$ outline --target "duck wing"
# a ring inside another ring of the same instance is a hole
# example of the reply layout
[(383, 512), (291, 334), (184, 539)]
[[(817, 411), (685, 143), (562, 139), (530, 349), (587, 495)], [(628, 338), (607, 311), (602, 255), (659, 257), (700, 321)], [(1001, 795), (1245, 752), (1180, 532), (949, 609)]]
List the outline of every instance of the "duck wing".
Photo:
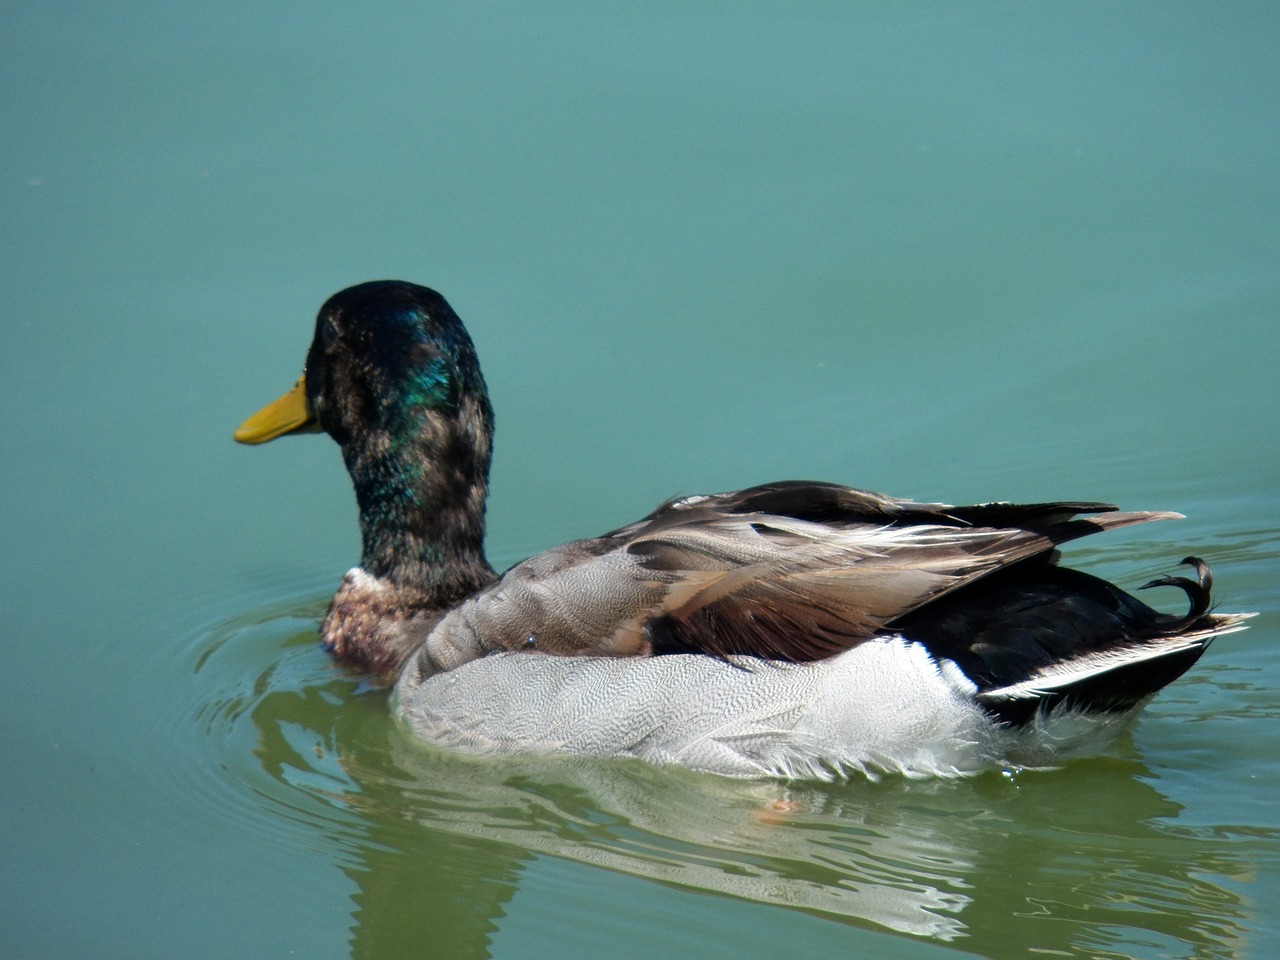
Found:
[(785, 482), (725, 494), (672, 500), (642, 520), (592, 540), (576, 541), (522, 562), (450, 613), (431, 634), (417, 658), (422, 677), (498, 650), (534, 650), (563, 655), (630, 656), (692, 651), (723, 657), (740, 654), (787, 661), (812, 661), (851, 648), (924, 605), (985, 575), (1035, 556), (1051, 562), (1057, 545), (1095, 532), (1179, 515), (1153, 512), (1122, 513), (1109, 504), (1064, 502), (1023, 505), (996, 503), (960, 507), (912, 502), (830, 484)]

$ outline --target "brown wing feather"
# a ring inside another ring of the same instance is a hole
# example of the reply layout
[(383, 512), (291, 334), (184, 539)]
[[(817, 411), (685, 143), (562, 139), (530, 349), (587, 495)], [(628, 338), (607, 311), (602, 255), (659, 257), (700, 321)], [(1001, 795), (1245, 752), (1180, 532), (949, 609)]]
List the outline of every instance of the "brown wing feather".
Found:
[[(780, 528), (761, 520), (749, 525), (756, 535), (776, 541), (788, 560), (732, 566), (731, 550), (718, 551), (726, 564), (717, 576), (708, 575), (717, 525), (705, 518), (691, 522), (680, 539), (672, 540), (680, 528), (665, 525), (659, 534), (642, 535), (629, 547), (647, 569), (684, 572), (678, 586), (670, 585), (661, 608), (644, 627), (656, 652), (691, 650), (717, 655), (742, 654), (796, 661), (826, 658), (863, 641), (919, 607), (1000, 567), (1053, 550), (1056, 545), (1094, 532), (1177, 515), (1115, 512), (1087, 519), (1068, 519), (1076, 506), (1094, 510), (1101, 505), (1051, 504), (1023, 507), (1002, 504), (960, 509), (971, 516), (1019, 513), (1027, 520), (1044, 518), (1043, 529), (952, 527), (923, 524), (843, 527), (838, 535), (828, 527), (806, 543), (803, 527)], [(696, 537), (711, 541), (697, 551), (689, 542)], [(740, 532), (729, 541), (740, 549), (745, 538)]]
[(630, 656), (684, 650), (720, 655), (743, 654), (783, 660), (814, 660), (850, 648), (926, 603), (1010, 563), (1050, 552), (1059, 544), (1098, 531), (1176, 515), (1159, 513), (1120, 513), (1105, 504), (1059, 503), (1029, 505), (989, 504), (965, 507), (914, 503), (832, 485), (785, 483), (720, 495), (671, 501), (643, 520), (603, 537), (569, 544), (526, 560), (446, 616), (428, 639), (420, 659), (426, 672), (449, 668), (492, 651), (532, 649), (556, 654)]

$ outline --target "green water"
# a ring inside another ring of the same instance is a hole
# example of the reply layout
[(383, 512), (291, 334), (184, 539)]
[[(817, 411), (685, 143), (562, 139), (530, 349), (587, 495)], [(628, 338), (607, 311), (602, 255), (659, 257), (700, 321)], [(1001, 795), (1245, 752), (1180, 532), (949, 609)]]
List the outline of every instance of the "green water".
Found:
[[(1274, 957), (1280, 950), (1280, 850), (1277, 371), (1280, 349), (1280, 16), (1267, 4), (586, 4), (78, 4), (6, 5), (0, 37), (0, 264), (0, 402), (5, 669), (0, 673), (0, 953), (7, 957), (896, 957)], [(383, 699), (329, 665), (314, 639), (327, 598), (359, 551), (352, 499), (335, 447), (322, 437), (237, 449), (230, 430), (297, 376), (317, 305), (340, 286), (386, 275), (431, 284), (448, 295), (475, 335), (499, 417), (489, 541), (494, 565), (634, 519), (665, 497), (788, 477), (824, 478), (939, 501), (1099, 499), (1188, 515), (1072, 548), (1070, 559), (1134, 587), (1196, 552), (1212, 563), (1222, 610), (1260, 610), (1251, 630), (1219, 641), (1194, 672), (1160, 697), (1112, 753), (1055, 770), (945, 783), (746, 784), (633, 764), (471, 760), (408, 743), (389, 722)]]

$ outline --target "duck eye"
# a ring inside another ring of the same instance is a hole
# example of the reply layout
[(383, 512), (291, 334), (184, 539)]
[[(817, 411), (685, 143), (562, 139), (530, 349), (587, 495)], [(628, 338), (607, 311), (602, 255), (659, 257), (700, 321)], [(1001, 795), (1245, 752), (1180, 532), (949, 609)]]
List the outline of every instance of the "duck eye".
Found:
[(325, 317), (320, 326), (319, 332), (322, 345), (326, 350), (330, 350), (336, 343), (339, 338), (340, 332), (335, 320), (331, 317)]

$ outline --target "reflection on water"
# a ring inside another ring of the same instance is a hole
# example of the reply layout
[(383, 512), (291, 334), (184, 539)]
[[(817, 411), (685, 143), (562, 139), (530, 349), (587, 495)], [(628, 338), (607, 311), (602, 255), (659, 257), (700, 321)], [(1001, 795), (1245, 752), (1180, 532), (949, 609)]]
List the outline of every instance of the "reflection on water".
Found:
[(801, 910), (856, 925), (950, 944), (988, 956), (1037, 950), (1068, 956), (1238, 957), (1245, 934), (1246, 905), (1232, 889), (1249, 869), (1230, 837), (1200, 835), (1177, 826), (1179, 807), (1146, 782), (1150, 773), (1132, 757), (1099, 758), (1050, 773), (995, 774), (964, 782), (804, 784), (735, 781), (631, 762), (572, 758), (468, 758), (411, 741), (388, 717), (384, 698), (331, 666), (315, 643), (315, 620), (323, 600), (270, 608), (216, 627), (194, 649), (195, 714), (214, 756), (194, 759), (208, 805), (270, 843), (327, 845), (355, 886), (352, 937), (354, 956), (381, 956), (394, 945), (430, 944), (436, 956), (485, 957), (532, 862), (547, 856), (679, 887)]

